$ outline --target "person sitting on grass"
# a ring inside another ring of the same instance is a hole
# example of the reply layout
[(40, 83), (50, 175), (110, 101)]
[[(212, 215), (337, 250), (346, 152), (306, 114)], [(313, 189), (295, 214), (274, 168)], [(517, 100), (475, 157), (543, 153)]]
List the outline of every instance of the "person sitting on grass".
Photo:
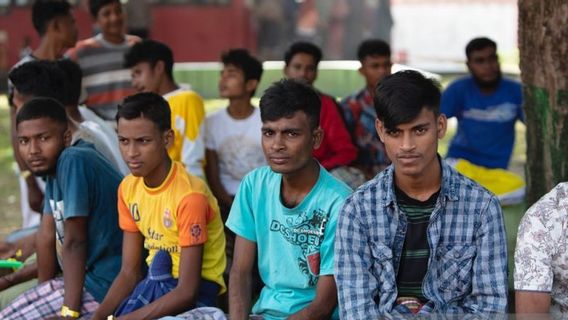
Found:
[[(196, 306), (214, 306), (218, 295), (226, 290), (222, 275), (225, 268), (225, 242), (223, 226), (217, 203), (204, 181), (187, 173), (182, 164), (171, 160), (167, 151), (173, 141), (170, 109), (166, 100), (160, 95), (148, 92), (130, 96), (118, 107), (117, 120), (118, 135), (121, 153), (132, 173), (121, 182), (118, 192), (119, 223), (124, 235), (123, 258), (120, 272), (102, 303), (92, 319), (105, 319), (110, 315), (120, 315), (122, 319), (152, 319), (181, 313)], [(169, 280), (166, 289), (156, 293), (146, 291), (141, 287), (156, 275), (152, 270), (158, 271), (160, 276), (175, 279), (174, 286)], [(144, 247), (150, 251), (146, 261), (151, 269), (147, 279), (141, 282)], [(167, 266), (171, 258), (171, 271)], [(165, 263), (166, 267), (155, 265)]]
[[(40, 284), (17, 297), (14, 301), (0, 312), (0, 319), (42, 319), (58, 316), (65, 318), (77, 318), (90, 315), (102, 300), (120, 268), (122, 237), (118, 227), (118, 215), (116, 207), (117, 191), (122, 176), (90, 144), (80, 140), (72, 147), (67, 115), (62, 104), (51, 98), (34, 98), (23, 105), (16, 116), (18, 151), (34, 175), (46, 177), (46, 185), (44, 210), (36, 244), (38, 260), (38, 280)], [(59, 276), (59, 269), (63, 270), (63, 276)]]

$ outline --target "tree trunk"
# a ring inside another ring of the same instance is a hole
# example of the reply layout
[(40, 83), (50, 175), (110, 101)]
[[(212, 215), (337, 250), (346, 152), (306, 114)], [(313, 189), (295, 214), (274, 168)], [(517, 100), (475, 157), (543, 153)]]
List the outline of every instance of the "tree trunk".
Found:
[(526, 166), (527, 190), (527, 200), (529, 205), (535, 202), (543, 195), (553, 188), (557, 183), (568, 180), (568, 2), (564, 0), (519, 0), (519, 42), (521, 75), (523, 83), (524, 109), (526, 115), (527, 133), (527, 162)]

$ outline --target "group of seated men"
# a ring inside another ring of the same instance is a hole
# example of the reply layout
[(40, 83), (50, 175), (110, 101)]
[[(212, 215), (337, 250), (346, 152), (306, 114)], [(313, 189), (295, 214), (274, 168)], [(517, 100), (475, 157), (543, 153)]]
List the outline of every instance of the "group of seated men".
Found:
[[(340, 102), (313, 87), (322, 53), (313, 43), (295, 42), (284, 55), (284, 80), (274, 83), (261, 96), (259, 108), (250, 103), (262, 76), (262, 64), (245, 49), (233, 49), (223, 53), (218, 95), (228, 100), (229, 106), (206, 117), (202, 98), (194, 91), (173, 81), (173, 52), (163, 43), (124, 35), (122, 11), (119, 0), (90, 0), (90, 10), (102, 33), (76, 44), (76, 30), (68, 2), (59, 0), (37, 0), (31, 17), (42, 41), (36, 50), (13, 68), (9, 76), (14, 150), (19, 167), (23, 204), (39, 213), (27, 214), (27, 228), (13, 234), (1, 248), (3, 257), (12, 256), (26, 262), (23, 268), (0, 277), (0, 319), (90, 318), (151, 319), (170, 317), (177, 319), (224, 318), (227, 311), (231, 319), (265, 318), (270, 319), (356, 319), (438, 313), (495, 316), (507, 312), (507, 247), (501, 204), (519, 196), (524, 184), (506, 170), (512, 153), (515, 120), (522, 119), (520, 84), (501, 77), (495, 43), (485, 37), (472, 40), (465, 49), (470, 75), (453, 83), (442, 95), (436, 82), (413, 70), (392, 74), (389, 44), (375, 38), (362, 42), (358, 51), (365, 88)], [(568, 309), (563, 269), (566, 186), (560, 185), (528, 211), (521, 225), (515, 260), (515, 284), (518, 312), (566, 313)], [(438, 143), (447, 130), (447, 116), (458, 118), (458, 127), (446, 160), (438, 155)], [(222, 295), (228, 296), (228, 310), (215, 309)]]

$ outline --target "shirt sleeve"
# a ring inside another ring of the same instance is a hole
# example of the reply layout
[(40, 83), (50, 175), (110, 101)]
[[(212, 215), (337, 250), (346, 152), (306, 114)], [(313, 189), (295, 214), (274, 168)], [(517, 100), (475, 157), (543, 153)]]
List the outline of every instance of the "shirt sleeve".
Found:
[(208, 240), (207, 224), (212, 214), (212, 210), (205, 195), (198, 193), (193, 193), (183, 198), (178, 207), (177, 212), (177, 224), (179, 235), (179, 245), (182, 247), (194, 246), (203, 244)]
[(459, 97), (459, 88), (457, 88), (458, 83), (452, 83), (443, 93), (441, 98), (440, 107), (440, 112), (446, 115), (447, 118), (458, 117), (462, 106)]
[(558, 228), (563, 224), (550, 218), (554, 211), (554, 209), (544, 206), (546, 199), (538, 202), (529, 209), (525, 214), (519, 226), (517, 237), (517, 243), (515, 253), (514, 289), (521, 291), (530, 291), (551, 292), (553, 283), (553, 271), (552, 262), (553, 258), (556, 253), (555, 246), (560, 241), (559, 237), (560, 233)]
[(89, 206), (90, 198), (98, 191), (93, 189), (93, 179), (95, 179), (93, 170), (89, 169), (89, 165), (84, 157), (78, 156), (72, 151), (67, 153), (63, 153), (59, 160), (57, 167), (57, 182), (61, 190), (64, 205), (63, 212), (64, 219), (75, 217), (88, 217), (91, 213), (92, 208)]
[[(123, 192), (123, 183), (120, 183), (118, 190), (118, 199), (117, 204), (119, 217), (119, 226), (123, 231), (132, 232), (140, 232), (137, 226), (130, 210), (124, 199)], [(132, 208), (135, 210), (135, 214), (139, 215), (136, 208)]]
[(314, 153), (319, 160), (323, 167), (329, 170), (342, 166), (347, 166), (357, 158), (357, 150), (353, 144), (351, 137), (339, 112), (337, 104), (332, 98), (322, 95), (321, 126), (324, 130), (324, 139), (327, 140), (330, 150), (329, 154), (324, 155), (317, 152), (321, 149), (316, 149)]
[(52, 181), (48, 180), (46, 183), (45, 192), (44, 191), (43, 209), (43, 213), (46, 214), (53, 215), (53, 213), (49, 199), (52, 192)]
[(252, 242), (256, 242), (257, 240), (255, 229), (255, 219), (252, 204), (253, 189), (252, 188), (253, 182), (251, 173), (242, 180), (232, 205), (226, 224), (227, 227), (236, 234)]
[(205, 119), (205, 130), (206, 134), (204, 138), (205, 142), (205, 145), (206, 149), (213, 150), (217, 150), (217, 147), (215, 139), (216, 133), (214, 129), (214, 123), (213, 116), (215, 115), (211, 115)]
[(471, 293), (463, 299), (461, 306), (463, 312), (468, 313), (507, 313), (508, 279), (507, 240), (503, 216), (500, 204), (496, 197), (492, 196), (483, 210), (480, 215), (479, 227), (477, 228), (475, 237), (476, 241), (477, 253), (474, 259), (472, 269), (472, 278)]
[(378, 280), (371, 272), (371, 266), (373, 258), (370, 247), (367, 241), (367, 227), (360, 218), (363, 210), (357, 202), (361, 200), (351, 196), (345, 203), (340, 212), (337, 226), (335, 244), (335, 278), (337, 286), (339, 311), (341, 319), (375, 319), (381, 317), (378, 307), (373, 298), (377, 295), (379, 285)]
[[(185, 106), (187, 111), (185, 130), (186, 131), (181, 133), (183, 137), (183, 142), (181, 148), (181, 161), (190, 173), (201, 178), (205, 177), (204, 169), (205, 159), (205, 147), (203, 134), (205, 130), (205, 115), (203, 101), (200, 96), (194, 93), (192, 93), (187, 96), (187, 105)], [(178, 126), (177, 122), (175, 125), (178, 131), (183, 126)]]

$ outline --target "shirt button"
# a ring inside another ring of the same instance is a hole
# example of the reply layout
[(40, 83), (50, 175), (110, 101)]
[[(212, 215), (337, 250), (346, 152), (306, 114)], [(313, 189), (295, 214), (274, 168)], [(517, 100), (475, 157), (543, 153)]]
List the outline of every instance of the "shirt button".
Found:
[(459, 252), (455, 252), (454, 254), (454, 258), (456, 258), (456, 259), (461, 257), (461, 254)]

